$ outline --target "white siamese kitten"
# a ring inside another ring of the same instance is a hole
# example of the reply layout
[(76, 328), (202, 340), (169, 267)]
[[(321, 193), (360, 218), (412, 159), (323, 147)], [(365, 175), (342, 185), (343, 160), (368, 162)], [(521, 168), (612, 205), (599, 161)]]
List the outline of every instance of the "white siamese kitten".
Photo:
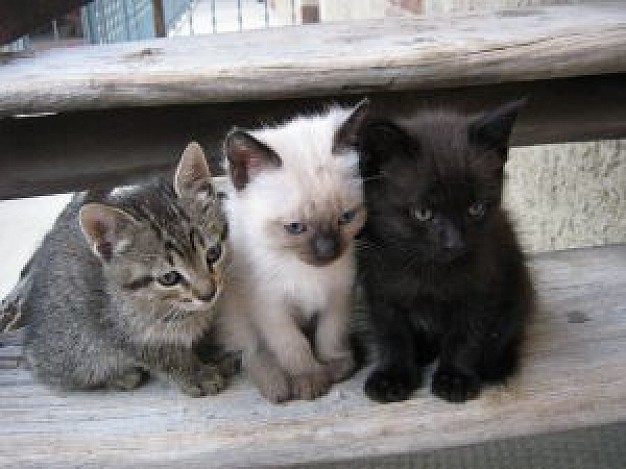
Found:
[(274, 403), (292, 399), (312, 399), (325, 393), (332, 384), (348, 377), (355, 366), (347, 335), (355, 268), (353, 256), (353, 239), (364, 223), (366, 214), (363, 204), (362, 181), (359, 175), (359, 156), (355, 148), (356, 135), (365, 118), (368, 103), (364, 100), (352, 110), (335, 107), (320, 115), (299, 117), (280, 126), (248, 132), (236, 128), (227, 136), (224, 146), (230, 179), (226, 209), (234, 255), (231, 274), (233, 282), (220, 299), (222, 339), (230, 347), (243, 351), (244, 366), (262, 394)]

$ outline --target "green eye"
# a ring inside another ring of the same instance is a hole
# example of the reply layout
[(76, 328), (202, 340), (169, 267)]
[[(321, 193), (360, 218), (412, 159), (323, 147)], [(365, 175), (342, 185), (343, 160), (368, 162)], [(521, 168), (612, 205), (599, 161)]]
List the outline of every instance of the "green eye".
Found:
[(157, 280), (161, 285), (166, 286), (173, 286), (179, 283), (182, 279), (181, 274), (176, 271), (170, 271), (158, 276)]
[(337, 222), (341, 225), (344, 225), (349, 223), (353, 221), (357, 213), (357, 209), (353, 209), (343, 212), (340, 216)]
[(207, 249), (206, 256), (207, 262), (208, 264), (212, 264), (216, 262), (221, 258), (222, 252), (222, 248), (221, 244), (217, 244)]
[(431, 209), (423, 207), (418, 207), (413, 210), (412, 213), (413, 216), (417, 221), (424, 222), (431, 220), (433, 216), (433, 213)]
[(472, 217), (476, 218), (480, 218), (484, 216), (486, 212), (486, 207), (484, 203), (480, 202), (476, 202), (471, 205), (468, 209), (468, 214)]
[(307, 230), (307, 225), (303, 223), (297, 222), (293, 222), (285, 225), (284, 226), (285, 229), (289, 234), (296, 235), (303, 233)]

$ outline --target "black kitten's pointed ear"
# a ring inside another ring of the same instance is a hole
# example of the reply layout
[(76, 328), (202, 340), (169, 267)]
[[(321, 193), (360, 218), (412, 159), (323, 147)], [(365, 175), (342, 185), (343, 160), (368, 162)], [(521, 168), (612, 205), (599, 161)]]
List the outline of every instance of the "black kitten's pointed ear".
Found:
[(520, 110), (526, 102), (526, 98), (507, 103), (495, 110), (488, 113), (473, 121), (469, 127), (469, 137), (472, 144), (489, 149), (494, 149), (501, 152), (503, 159), (506, 159), (509, 138), (515, 121)]
[(243, 189), (251, 180), (257, 174), (265, 169), (281, 167), (282, 161), (275, 151), (246, 132), (235, 127), (226, 137), (224, 145), (224, 151), (229, 163), (229, 174), (233, 184), (237, 190)]
[(370, 122), (364, 126), (360, 133), (358, 147), (361, 155), (360, 160), (360, 167), (362, 176), (372, 176), (379, 173), (382, 165), (393, 158), (416, 153), (419, 151), (419, 143), (413, 139), (401, 128), (393, 122), (385, 120), (377, 120)]
[(211, 183), (211, 175), (208, 164), (201, 146), (196, 142), (191, 142), (187, 146), (182, 154), (175, 173), (173, 184), (175, 192), (178, 197), (205, 197), (214, 193), (213, 187)]
[(347, 148), (356, 147), (358, 140), (358, 136), (360, 131), (367, 119), (370, 103), (368, 98), (364, 98), (355, 106), (347, 118), (337, 130), (334, 136), (332, 151), (334, 153), (338, 153)]

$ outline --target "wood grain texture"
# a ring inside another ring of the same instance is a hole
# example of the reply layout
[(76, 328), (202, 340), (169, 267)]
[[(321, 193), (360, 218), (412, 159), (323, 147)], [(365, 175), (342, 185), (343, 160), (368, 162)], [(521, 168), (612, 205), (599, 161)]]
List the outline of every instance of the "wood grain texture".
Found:
[(440, 19), (392, 18), (354, 23), (321, 24), (186, 38), (166, 39), (39, 52), (6, 60), (0, 68), (0, 115), (180, 103), (225, 102), (426, 89), (626, 72), (626, 3), (617, 1), (580, 5), (501, 11)]
[(97, 392), (57, 395), (36, 384), (26, 369), (0, 370), (0, 467), (170, 467), (175, 463), (183, 467), (258, 467), (425, 451), (522, 436), (626, 421), (626, 245), (541, 254), (530, 261), (542, 304), (530, 327), (521, 373), (505, 386), (487, 389), (479, 399), (463, 404), (450, 404), (432, 397), (427, 389), (419, 390), (413, 399), (402, 403), (382, 405), (369, 401), (361, 391), (365, 370), (350, 380), (333, 388), (329, 395), (312, 402), (298, 402), (277, 406), (264, 401), (243, 377), (218, 396), (199, 399), (187, 398), (165, 383), (155, 382), (129, 393)]

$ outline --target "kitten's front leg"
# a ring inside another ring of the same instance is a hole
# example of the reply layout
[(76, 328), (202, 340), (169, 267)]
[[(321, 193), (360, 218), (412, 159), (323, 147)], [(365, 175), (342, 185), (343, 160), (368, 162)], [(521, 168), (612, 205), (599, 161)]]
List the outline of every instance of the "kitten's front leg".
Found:
[(262, 318), (258, 318), (257, 325), (262, 332), (264, 340), (276, 359), (281, 368), (286, 371), (290, 378), (292, 390), (291, 397), (298, 399), (313, 399), (326, 393), (330, 386), (330, 378), (325, 368), (314, 357), (309, 342), (296, 323), (293, 316), (286, 305), (275, 303), (266, 311)]
[(331, 298), (327, 309), (323, 311), (319, 315), (315, 337), (317, 356), (325, 365), (332, 382), (339, 382), (350, 376), (354, 371), (355, 363), (352, 351), (349, 346), (348, 327), (352, 299), (350, 291), (337, 291)]
[(487, 352), (483, 350), (484, 342), (480, 328), (473, 328), (478, 330), (473, 330), (465, 323), (461, 325), (457, 324), (444, 338), (439, 364), (434, 374), (431, 387), (434, 394), (450, 402), (458, 403), (475, 398), (479, 395), (482, 385), (481, 379), (477, 368), (482, 354)]
[(182, 392), (192, 397), (198, 397), (216, 394), (225, 387), (226, 382), (217, 366), (204, 363), (195, 355), (191, 348), (168, 346), (151, 346), (142, 350), (142, 358), (152, 371), (166, 375), (176, 383)]
[(364, 391), (370, 398), (379, 402), (393, 402), (405, 400), (409, 397), (412, 391), (419, 387), (421, 380), (421, 370), (416, 362), (415, 350), (412, 338), (411, 326), (404, 315), (391, 306), (380, 301), (370, 304), (372, 321), (377, 340), (378, 362), (374, 370), (367, 379), (364, 386)]

